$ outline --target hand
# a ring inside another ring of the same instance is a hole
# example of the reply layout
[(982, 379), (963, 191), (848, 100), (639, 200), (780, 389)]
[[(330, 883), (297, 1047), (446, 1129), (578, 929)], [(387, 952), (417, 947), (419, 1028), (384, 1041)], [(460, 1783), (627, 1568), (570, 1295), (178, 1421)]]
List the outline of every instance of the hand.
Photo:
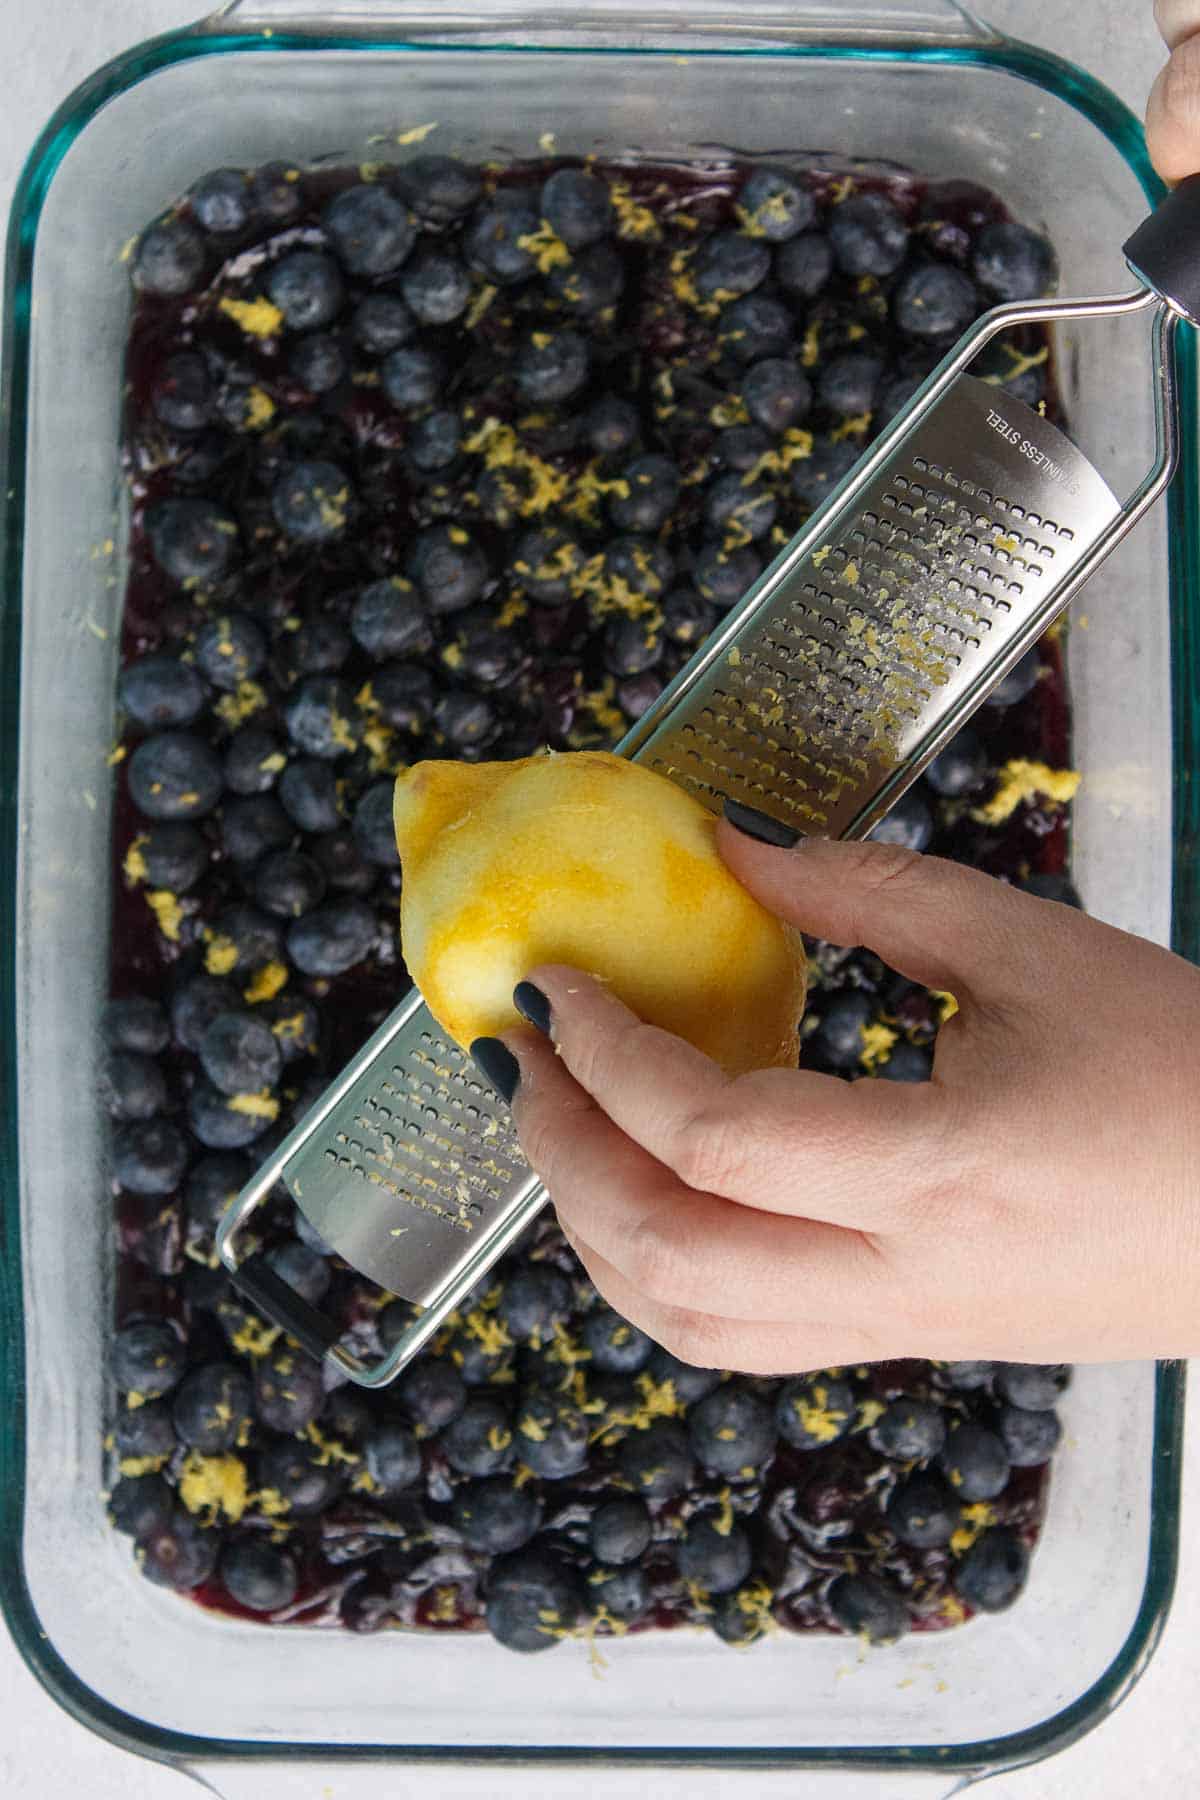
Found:
[(1165, 180), (1176, 182), (1200, 169), (1200, 0), (1155, 0), (1155, 19), (1171, 55), (1153, 85), (1147, 106), (1146, 125), (1148, 147), (1155, 167)]
[[(904, 1356), (1054, 1362), (1184, 1355), (1200, 1349), (1200, 972), (1168, 952), (986, 875), (880, 844), (808, 841), (791, 851), (761, 845), (723, 822), (718, 845), (732, 871), (769, 908), (806, 931), (839, 944), (865, 944), (909, 979), (955, 994), (960, 1011), (939, 1031), (932, 1080), (926, 1086), (776, 1068), (735, 1079), (674, 1036), (642, 1024), (602, 986), (577, 971), (549, 965), (529, 972), (546, 1003), (553, 1046), (535, 1032), (513, 1031), (504, 1039), (520, 1066), (513, 1106), (523, 1146), (596, 1287), (614, 1307), (688, 1362), (766, 1375)], [(518, 988), (520, 1008), (539, 1024), (548, 1017), (538, 994)]]

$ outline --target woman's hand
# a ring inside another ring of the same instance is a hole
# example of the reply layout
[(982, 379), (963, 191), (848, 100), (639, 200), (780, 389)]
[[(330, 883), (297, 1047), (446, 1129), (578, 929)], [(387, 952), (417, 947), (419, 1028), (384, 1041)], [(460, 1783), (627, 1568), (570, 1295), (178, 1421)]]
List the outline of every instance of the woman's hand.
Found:
[(904, 1356), (1051, 1362), (1181, 1355), (1200, 1349), (1200, 972), (1162, 949), (963, 867), (883, 845), (809, 841), (792, 850), (768, 847), (721, 823), (718, 844), (733, 873), (773, 912), (836, 944), (865, 944), (908, 978), (956, 995), (960, 1010), (938, 1033), (932, 1081), (918, 1086), (779, 1068), (733, 1079), (681, 1040), (641, 1023), (601, 985), (568, 967), (535, 968), (517, 993), (522, 1010), (552, 1036), (516, 1030), (505, 1038), (521, 1069), (512, 1104), (523, 1147), (551, 1193), (564, 1229), (598, 1288), (617, 1309), (686, 1361), (768, 1374)]
[(1200, 0), (1155, 0), (1155, 19), (1171, 54), (1169, 60), (1154, 82), (1147, 107), (1146, 126), (1148, 147), (1156, 169), (1167, 181), (1178, 181), (1200, 169)]

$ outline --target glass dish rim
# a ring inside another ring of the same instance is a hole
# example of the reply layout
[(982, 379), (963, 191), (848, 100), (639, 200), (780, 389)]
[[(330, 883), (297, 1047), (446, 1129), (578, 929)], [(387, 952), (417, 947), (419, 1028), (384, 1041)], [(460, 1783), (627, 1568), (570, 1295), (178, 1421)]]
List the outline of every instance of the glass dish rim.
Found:
[[(25, 1577), (22, 1554), (25, 1493), (24, 1327), (16, 1137), (15, 978), (18, 721), (31, 275), (41, 208), (62, 158), (101, 106), (166, 67), (191, 59), (240, 52), (328, 51), (654, 57), (672, 53), (668, 47), (449, 42), (337, 30), (223, 29), (201, 24), (137, 44), (93, 73), (60, 106), (36, 141), (18, 181), (9, 222), (4, 295), (3, 437), (0, 448), (0, 833), (0, 1042), (10, 1048), (0, 1080), (0, 1361), (0, 1399), (10, 1426), (0, 1436), (0, 1607), (25, 1664), (69, 1715), (122, 1749), (176, 1765), (216, 1759), (425, 1763), (456, 1762), (596, 1766), (722, 1766), (969, 1771), (1015, 1767), (1040, 1759), (1081, 1737), (1118, 1705), (1145, 1669), (1161, 1635), (1172, 1598), (1178, 1560), (1180, 1469), (1185, 1372), (1181, 1363), (1160, 1363), (1156, 1370), (1148, 1564), (1141, 1603), (1129, 1633), (1108, 1667), (1083, 1695), (1040, 1723), (1004, 1737), (954, 1746), (812, 1747), (789, 1750), (594, 1749), (586, 1746), (432, 1746), (233, 1740), (182, 1733), (149, 1724), (98, 1696), (79, 1678), (43, 1632)], [(1182, 496), (1198, 490), (1195, 338), (1188, 332), (1179, 343), (1182, 426), (1181, 469), (1168, 497), (1173, 751), (1172, 948), (1200, 962), (1200, 859), (1186, 853), (1200, 838), (1200, 785), (1189, 778), (1200, 762), (1200, 672), (1200, 599), (1196, 593), (1197, 525)], [(1110, 90), (1064, 58), (1007, 37), (961, 44), (814, 43), (689, 49), (697, 57), (761, 57), (985, 67), (1014, 75), (1063, 99), (1100, 131), (1125, 159), (1151, 204), (1166, 191), (1150, 167), (1140, 122)]]

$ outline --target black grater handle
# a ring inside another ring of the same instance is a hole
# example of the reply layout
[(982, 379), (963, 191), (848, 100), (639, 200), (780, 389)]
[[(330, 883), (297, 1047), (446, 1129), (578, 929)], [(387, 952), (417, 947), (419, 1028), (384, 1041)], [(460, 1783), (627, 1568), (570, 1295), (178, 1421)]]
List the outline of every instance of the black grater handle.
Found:
[(262, 1253), (250, 1257), (229, 1272), (233, 1283), (260, 1312), (273, 1319), (317, 1361), (322, 1361), (341, 1334), (333, 1321), (314, 1307), (272, 1268)]
[(1194, 324), (1200, 327), (1200, 173), (1180, 181), (1125, 243), (1122, 250), (1133, 272)]

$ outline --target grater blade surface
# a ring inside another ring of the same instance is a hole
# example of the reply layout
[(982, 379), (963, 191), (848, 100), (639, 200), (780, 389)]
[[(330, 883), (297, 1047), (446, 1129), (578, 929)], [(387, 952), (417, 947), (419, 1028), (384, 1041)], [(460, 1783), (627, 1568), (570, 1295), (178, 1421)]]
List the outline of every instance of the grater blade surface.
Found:
[[(786, 819), (808, 835), (863, 836), (1069, 599), (1069, 580), (1122, 512), (1117, 500), (1084, 456), (1053, 426), (996, 387), (962, 374), (904, 430), (885, 439), (841, 494), (783, 554), (619, 749), (680, 783), (715, 812), (726, 795)], [(263, 1179), (281, 1177), (313, 1225), (339, 1254), (392, 1293), (443, 1313), (521, 1233), (546, 1198), (519, 1149), (506, 1108), (414, 993), (392, 1014), (318, 1106), (281, 1146)]]

